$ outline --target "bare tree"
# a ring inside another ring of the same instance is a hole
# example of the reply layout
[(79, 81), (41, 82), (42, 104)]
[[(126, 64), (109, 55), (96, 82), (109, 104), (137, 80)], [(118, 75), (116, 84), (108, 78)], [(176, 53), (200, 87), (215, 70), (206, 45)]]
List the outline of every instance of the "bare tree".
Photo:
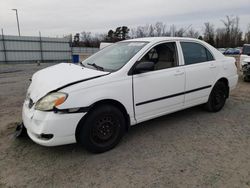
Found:
[(183, 28), (179, 28), (179, 29), (175, 31), (174, 36), (177, 37), (184, 37), (185, 29)]
[(138, 26), (136, 32), (136, 38), (138, 38), (147, 37), (148, 35), (147, 36), (148, 26)]
[(224, 47), (222, 48), (228, 47), (226, 43), (227, 38), (226, 35), (226, 29), (224, 28), (217, 28), (216, 31), (215, 43), (216, 45), (214, 46), (219, 47)]
[(170, 26), (170, 36), (173, 36), (174, 38), (176, 31), (176, 26), (174, 24)]
[(227, 39), (225, 42), (225, 44), (226, 46), (235, 47), (241, 44), (242, 42), (242, 32), (239, 27), (239, 20), (240, 20), (238, 16), (234, 17), (235, 16), (226, 16), (226, 20), (222, 20), (223, 24), (224, 24), (225, 30), (226, 31), (225, 35)]
[(154, 37), (155, 36), (154, 33), (154, 26), (151, 24), (148, 29), (148, 36), (150, 37)]
[(165, 31), (163, 35), (164, 36), (170, 37), (171, 35), (171, 30), (169, 29), (170, 30), (165, 30)]
[(208, 22), (204, 23), (205, 27), (204, 32), (204, 41), (205, 41), (214, 46), (215, 44), (215, 40), (214, 42), (215, 36), (214, 25), (213, 25)]
[(82, 42), (87, 46), (89, 46), (91, 42), (92, 39), (91, 32), (89, 32), (83, 31), (82, 33), (81, 31), (80, 40)]
[(204, 23), (204, 27), (203, 36), (200, 35), (198, 31), (191, 27), (191, 25), (185, 28), (183, 27), (176, 27), (174, 24), (169, 27), (163, 22), (157, 22), (154, 24), (150, 24), (139, 26), (135, 28), (129, 28), (125, 26), (117, 27), (116, 30), (109, 30), (107, 34), (99, 34), (94, 35), (89, 32), (83, 31), (80, 36), (80, 40), (78, 45), (83, 46), (97, 46), (100, 42), (104, 40), (106, 41), (115, 42), (129, 38), (155, 37), (160, 36), (188, 37), (203, 39), (212, 45), (216, 47), (236, 47), (240, 46), (244, 43), (250, 43), (250, 23), (245, 34), (243, 42), (243, 33), (239, 26), (239, 21), (240, 21), (239, 17), (230, 16), (226, 16), (225, 20), (221, 20), (223, 24), (223, 27), (215, 28), (214, 25), (208, 22)]
[(170, 36), (170, 32), (166, 30), (166, 25), (164, 23), (160, 22), (155, 22), (157, 23), (148, 25), (140, 26), (136, 27), (138, 28), (132, 28), (130, 34), (131, 38), (150, 37), (168, 36)]
[(186, 32), (185, 36), (187, 37), (194, 38), (198, 38), (199, 36), (199, 32), (192, 28), (191, 28), (187, 31)]
[(250, 24), (248, 24), (247, 30), (245, 34), (245, 43), (246, 43), (250, 44)]
[(80, 40), (78, 45), (76, 46), (95, 47), (99, 47), (100, 43), (100, 42), (104, 40), (104, 35), (102, 34), (93, 34), (90, 32), (82, 31), (84, 32), (81, 32), (80, 36)]
[(162, 36), (163, 36), (164, 32), (165, 34), (166, 25), (161, 22), (157, 22), (155, 25), (156, 36), (159, 36), (157, 37)]

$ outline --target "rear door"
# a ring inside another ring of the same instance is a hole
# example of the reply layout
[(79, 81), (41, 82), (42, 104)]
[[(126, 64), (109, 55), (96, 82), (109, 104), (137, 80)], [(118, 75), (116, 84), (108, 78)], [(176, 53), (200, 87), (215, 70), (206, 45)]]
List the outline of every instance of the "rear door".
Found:
[(185, 107), (192, 106), (198, 104), (207, 102), (212, 86), (216, 79), (220, 69), (219, 64), (217, 64), (212, 54), (206, 47), (199, 43), (193, 42), (180, 42), (182, 50), (186, 75), (185, 96)]
[(150, 49), (148, 53), (141, 59), (139, 63), (150, 61), (155, 63), (155, 70), (148, 72), (133, 75), (134, 99), (135, 114), (137, 122), (141, 122), (167, 113), (183, 107), (184, 99), (184, 94), (185, 76), (184, 67), (179, 66), (179, 59), (175, 42), (167, 42), (155, 46)]

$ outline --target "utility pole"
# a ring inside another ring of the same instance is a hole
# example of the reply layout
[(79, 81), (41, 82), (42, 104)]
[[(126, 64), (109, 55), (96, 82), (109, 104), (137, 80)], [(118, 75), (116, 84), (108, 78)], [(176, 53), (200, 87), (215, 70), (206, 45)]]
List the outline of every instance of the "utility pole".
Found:
[(18, 13), (17, 9), (11, 9), (16, 12), (17, 25), (18, 29), (19, 37), (20, 35), (20, 29), (19, 22)]

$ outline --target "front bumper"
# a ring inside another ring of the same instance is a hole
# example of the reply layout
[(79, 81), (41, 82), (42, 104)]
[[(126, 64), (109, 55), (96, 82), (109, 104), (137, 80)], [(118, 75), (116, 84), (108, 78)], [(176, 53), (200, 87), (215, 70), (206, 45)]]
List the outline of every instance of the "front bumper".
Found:
[[(27, 103), (29, 102), (24, 102), (22, 113), (22, 117), (24, 125), (30, 138), (35, 142), (41, 145), (46, 146), (55, 146), (69, 144), (76, 142), (75, 135), (75, 131), (78, 123), (81, 119), (86, 113), (77, 113), (63, 114), (52, 112), (46, 112), (35, 110), (33, 106), (30, 110)], [(50, 137), (43, 136), (46, 135), (52, 135), (52, 138)]]

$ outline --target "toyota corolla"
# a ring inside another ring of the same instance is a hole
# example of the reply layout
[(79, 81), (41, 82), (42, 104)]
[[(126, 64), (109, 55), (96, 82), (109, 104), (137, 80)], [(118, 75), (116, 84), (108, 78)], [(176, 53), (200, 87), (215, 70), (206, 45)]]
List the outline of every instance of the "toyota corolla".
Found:
[(36, 72), (32, 77), (31, 81), (23, 107), (22, 115), (23, 123), (30, 138), (38, 144), (46, 146), (54, 146), (68, 144), (77, 142), (92, 152), (103, 152), (111, 149), (118, 144), (122, 137), (129, 127), (141, 122), (197, 105), (203, 104), (208, 111), (216, 112), (222, 109), (230, 92), (237, 85), (238, 77), (234, 58), (226, 57), (212, 46), (200, 40), (187, 38), (154, 37), (128, 40), (116, 43), (101, 50), (79, 64), (61, 63)]

